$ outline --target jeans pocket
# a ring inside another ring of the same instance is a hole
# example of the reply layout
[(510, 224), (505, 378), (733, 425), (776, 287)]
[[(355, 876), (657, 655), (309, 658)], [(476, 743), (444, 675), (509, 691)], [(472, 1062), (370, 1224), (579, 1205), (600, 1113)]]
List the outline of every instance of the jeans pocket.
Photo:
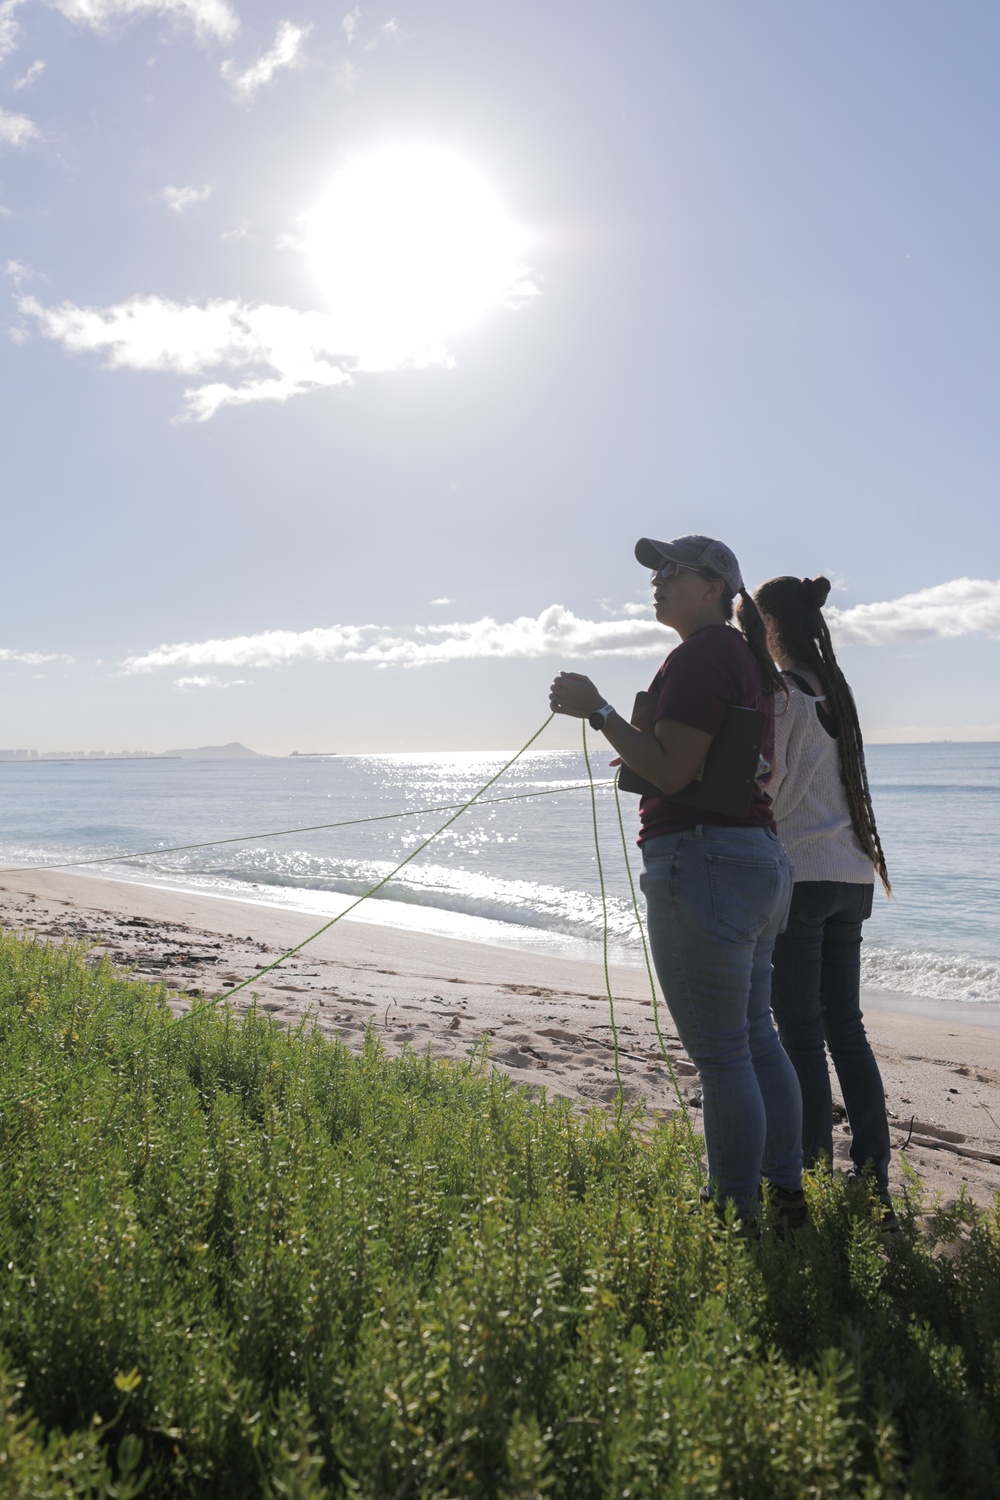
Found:
[(674, 846), (666, 850), (651, 853), (643, 849), (643, 866), (639, 879), (640, 890), (646, 895), (648, 886), (655, 885), (672, 884), (677, 858), (677, 851)]
[(745, 939), (756, 938), (774, 916), (776, 902), (781, 891), (781, 868), (776, 862), (719, 855), (708, 855), (709, 880), (714, 918), (719, 926)]

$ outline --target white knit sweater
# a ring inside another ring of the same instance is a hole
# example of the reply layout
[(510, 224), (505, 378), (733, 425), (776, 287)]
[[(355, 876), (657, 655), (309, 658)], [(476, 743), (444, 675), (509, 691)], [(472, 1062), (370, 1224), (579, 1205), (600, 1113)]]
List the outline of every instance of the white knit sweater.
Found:
[(833, 881), (864, 884), (874, 883), (874, 867), (856, 838), (840, 773), (838, 740), (829, 735), (818, 718), (817, 702), (789, 683), (787, 704), (782, 693), (775, 693), (775, 746), (772, 776), (767, 784), (779, 833), (791, 861), (795, 881)]

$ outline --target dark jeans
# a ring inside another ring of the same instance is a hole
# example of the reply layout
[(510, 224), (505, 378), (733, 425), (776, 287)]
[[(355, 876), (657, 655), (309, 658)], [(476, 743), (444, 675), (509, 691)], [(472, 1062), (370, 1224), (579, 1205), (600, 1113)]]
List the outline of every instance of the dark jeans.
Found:
[(832, 1165), (832, 1099), (825, 1047), (829, 1048), (843, 1095), (852, 1134), (850, 1153), (857, 1172), (871, 1162), (879, 1192), (887, 1192), (890, 1143), (882, 1080), (864, 1028), (860, 1002), (860, 956), (863, 921), (871, 914), (873, 885), (808, 880), (794, 885), (788, 924), (774, 947), (771, 1002), (781, 1041), (798, 1075), (803, 1101), (803, 1154), (805, 1167), (813, 1167), (824, 1152)]

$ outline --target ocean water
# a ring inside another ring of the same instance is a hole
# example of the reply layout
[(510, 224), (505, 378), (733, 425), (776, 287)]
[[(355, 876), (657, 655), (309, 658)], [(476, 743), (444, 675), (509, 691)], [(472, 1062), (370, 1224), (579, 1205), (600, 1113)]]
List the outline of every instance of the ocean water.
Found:
[[(502, 766), (508, 755), (499, 752), (212, 761), (0, 762), (0, 863), (8, 867), (88, 860), (85, 873), (286, 906), (331, 916), (385, 875), (450, 815), (420, 810), (465, 801)], [(869, 776), (897, 899), (889, 903), (876, 887), (875, 914), (866, 927), (865, 982), (874, 987), (977, 1004), (1000, 1003), (1000, 744), (941, 744), (869, 747)], [(528, 752), (486, 795), (490, 798), (537, 795), (474, 806), (352, 917), (426, 932), (599, 960), (604, 922), (590, 797), (581, 753)], [(599, 740), (592, 748), (612, 959), (642, 963), (605, 747)], [(634, 843), (638, 800), (622, 795), (622, 808), (636, 883), (641, 863)], [(354, 819), (380, 820), (265, 839), (262, 832)], [(255, 834), (244, 842), (169, 854), (166, 846)]]

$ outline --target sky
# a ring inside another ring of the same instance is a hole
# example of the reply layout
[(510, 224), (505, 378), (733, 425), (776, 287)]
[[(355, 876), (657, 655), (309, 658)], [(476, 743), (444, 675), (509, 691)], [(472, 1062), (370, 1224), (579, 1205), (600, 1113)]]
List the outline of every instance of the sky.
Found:
[[(393, 0), (350, 8), (297, 0), (0, 0), (0, 353), (6, 561), (0, 611), (1, 747), (152, 750), (238, 740), (262, 752), (488, 749), (520, 745), (546, 717), (548, 683), (560, 668), (585, 672), (626, 711), (673, 641), (651, 616), (649, 578), (632, 556), (636, 538), (706, 534), (731, 545), (751, 586), (780, 573), (831, 578), (830, 623), (870, 741), (1000, 740), (998, 253), (1000, 249), (1000, 12), (992, 2), (667, 0), (610, 7), (577, 1)], [(579, 725), (557, 721), (539, 747), (577, 745)]]

